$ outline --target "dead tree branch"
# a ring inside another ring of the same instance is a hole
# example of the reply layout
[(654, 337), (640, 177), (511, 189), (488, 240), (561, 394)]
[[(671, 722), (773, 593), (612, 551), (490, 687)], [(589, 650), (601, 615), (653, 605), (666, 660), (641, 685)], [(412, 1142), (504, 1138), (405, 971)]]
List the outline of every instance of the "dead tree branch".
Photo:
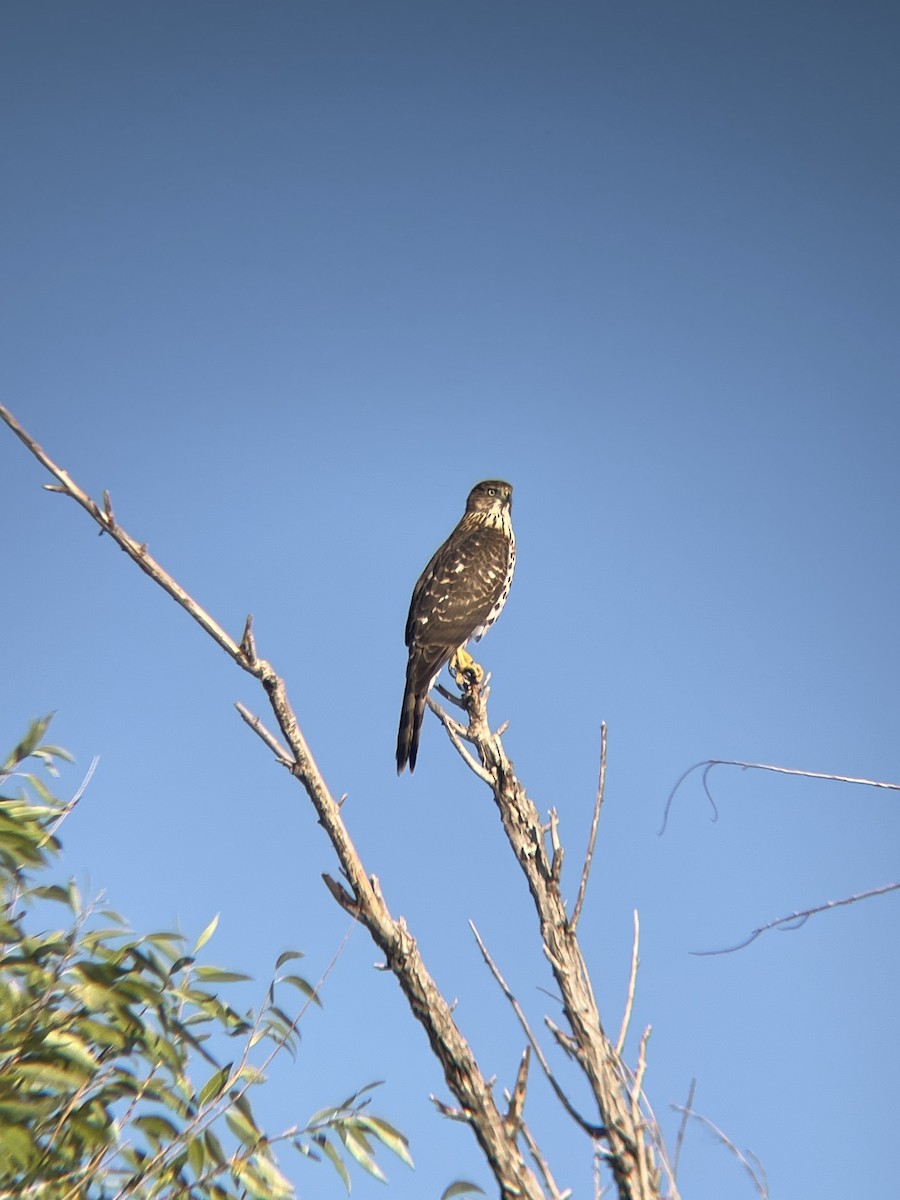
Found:
[[(560, 1035), (560, 1042), (580, 1065), (593, 1094), (598, 1111), (603, 1157), (611, 1173), (620, 1200), (656, 1200), (663, 1195), (663, 1171), (668, 1178), (668, 1196), (673, 1200), (679, 1195), (665, 1160), (661, 1172), (652, 1147), (664, 1147), (656, 1121), (642, 1113), (639, 1103), (646, 1041), (642, 1040), (642, 1058), (635, 1087), (629, 1086), (629, 1073), (604, 1030), (585, 961), (579, 947), (573, 921), (566, 911), (554, 862), (559, 850), (547, 845), (548, 827), (543, 826), (538, 812), (504, 751), (500, 735), (491, 731), (486, 713), (487, 689), (473, 684), (464, 696), (470, 724), (463, 737), (476, 748), (482, 769), (475, 772), (482, 780), (486, 772), (506, 836), (527, 882), (538, 919), (544, 951), (556, 981), (570, 1032)], [(441, 716), (439, 706), (431, 701), (431, 707)], [(592, 847), (589, 843), (588, 871)]]
[(391, 915), (375, 876), (368, 876), (341, 816), (340, 805), (331, 795), (300, 729), (283, 681), (268, 661), (257, 657), (249, 622), (239, 644), (172, 578), (141, 544), (117, 524), (107, 495), (102, 509), (45, 452), (7, 410), (0, 405), (0, 417), (58, 482), (49, 489), (72, 497), (154, 582), (161, 586), (242, 669), (257, 679), (264, 689), (288, 753), (246, 709), (240, 713), (305, 790), (332, 845), (350, 890), (326, 878), (333, 898), (367, 929), (398, 981), (414, 1016), (421, 1023), (459, 1107), (456, 1112), (472, 1129), (505, 1200), (547, 1200), (545, 1190), (525, 1160), (519, 1144), (519, 1131), (508, 1127), (466, 1041), (453, 1019), (452, 1010), (425, 967), (417, 946), (404, 921)]

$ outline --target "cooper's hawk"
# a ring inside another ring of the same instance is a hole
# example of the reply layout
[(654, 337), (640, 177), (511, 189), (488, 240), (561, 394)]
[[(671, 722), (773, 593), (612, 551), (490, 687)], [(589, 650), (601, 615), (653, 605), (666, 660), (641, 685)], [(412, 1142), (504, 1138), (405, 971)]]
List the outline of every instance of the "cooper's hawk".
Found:
[(512, 486), (503, 481), (491, 480), (478, 483), (470, 492), (462, 519), (428, 564), (413, 590), (405, 634), (409, 654), (396, 751), (398, 775), (408, 763), (410, 771), (414, 770), (427, 694), (444, 665), (473, 638), (478, 641), (498, 616), (508, 596), (514, 569), (516, 552), (511, 520)]

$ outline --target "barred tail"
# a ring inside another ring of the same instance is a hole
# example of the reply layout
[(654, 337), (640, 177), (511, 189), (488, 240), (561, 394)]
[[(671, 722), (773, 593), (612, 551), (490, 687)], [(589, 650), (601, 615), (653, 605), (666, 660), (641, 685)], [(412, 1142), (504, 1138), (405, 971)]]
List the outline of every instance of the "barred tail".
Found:
[(402, 773), (408, 763), (411, 774), (415, 769), (421, 728), (424, 715), (427, 690), (419, 695), (407, 684), (402, 707), (398, 735), (396, 757), (398, 775)]

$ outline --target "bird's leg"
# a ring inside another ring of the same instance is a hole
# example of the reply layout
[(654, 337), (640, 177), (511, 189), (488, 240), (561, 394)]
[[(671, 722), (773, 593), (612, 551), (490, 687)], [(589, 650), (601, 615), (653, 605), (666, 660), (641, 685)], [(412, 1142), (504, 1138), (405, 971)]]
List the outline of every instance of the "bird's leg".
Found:
[(466, 650), (465, 646), (461, 646), (454, 653), (449, 662), (449, 668), (455, 679), (458, 686), (464, 691), (481, 683), (485, 674), (484, 670)]

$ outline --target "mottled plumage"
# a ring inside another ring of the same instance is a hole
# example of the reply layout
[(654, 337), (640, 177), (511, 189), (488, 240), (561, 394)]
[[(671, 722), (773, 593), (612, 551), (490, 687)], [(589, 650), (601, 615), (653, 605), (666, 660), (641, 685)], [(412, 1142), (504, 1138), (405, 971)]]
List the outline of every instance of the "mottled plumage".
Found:
[(500, 613), (508, 595), (515, 563), (515, 542), (511, 522), (512, 486), (502, 481), (489, 480), (478, 484), (470, 492), (462, 519), (425, 568), (414, 589), (407, 621), (405, 638), (409, 654), (397, 746), (397, 768), (399, 774), (407, 764), (414, 770), (427, 694), (440, 672), (457, 650), (471, 639), (479, 640)]

